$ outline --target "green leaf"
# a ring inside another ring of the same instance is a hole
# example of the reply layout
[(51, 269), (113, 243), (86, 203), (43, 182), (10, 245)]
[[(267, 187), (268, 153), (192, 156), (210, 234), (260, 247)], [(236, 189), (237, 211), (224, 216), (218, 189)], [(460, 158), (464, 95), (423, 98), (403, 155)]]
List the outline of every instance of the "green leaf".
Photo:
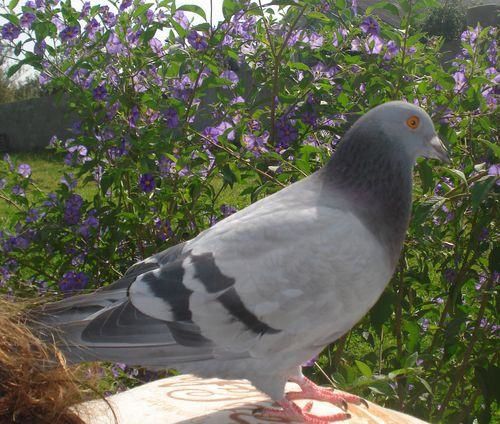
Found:
[(411, 368), (415, 366), (419, 355), (418, 356), (418, 352), (413, 352), (405, 359), (404, 366), (406, 368)]
[(417, 375), (416, 377), (422, 384), (431, 395), (433, 394), (433, 392), (431, 387), (427, 381), (423, 378)]
[(433, 189), (434, 185), (433, 174), (432, 168), (430, 166), (427, 161), (422, 161), (421, 163), (420, 161), (418, 168), (419, 174), (422, 184), (422, 189), (424, 193), (428, 193), (429, 192)]
[(186, 11), (194, 13), (200, 16), (205, 20), (207, 19), (205, 11), (199, 6), (195, 5), (184, 5), (180, 6), (176, 9), (179, 10)]
[(17, 6), (19, 2), (19, 0), (11, 0), (9, 3), (8, 7), (11, 12), (14, 12), (14, 10)]
[(360, 360), (355, 360), (356, 365), (360, 372), (366, 377), (370, 377), (372, 376), (372, 372), (369, 366), (363, 362), (359, 361)]
[(330, 22), (331, 20), (329, 17), (322, 13), (318, 11), (313, 11), (307, 14), (308, 19), (309, 18), (316, 19), (320, 20), (324, 22)]
[(146, 3), (138, 6), (136, 10), (135, 10), (132, 15), (135, 19), (136, 18), (140, 16), (144, 16), (147, 10), (149, 10), (152, 5), (152, 3)]
[(371, 6), (366, 9), (366, 13), (369, 14), (374, 10), (377, 9), (383, 9), (387, 11), (396, 16), (399, 16), (400, 13), (398, 8), (393, 4), (387, 1), (382, 1), (384, 2), (379, 2)]
[(489, 141), (483, 139), (479, 139), (479, 141), (491, 149), (495, 156), (500, 157), (500, 146)]
[(408, 352), (414, 352), (416, 348), (420, 338), (420, 329), (417, 323), (413, 321), (404, 321), (403, 326), (404, 329), (407, 333), (406, 347)]
[(9, 68), (6, 75), (9, 79), (11, 77), (19, 71), (23, 64), (23, 61), (20, 61), (15, 64), (9, 67)]
[(475, 210), (478, 208), (481, 203), (487, 196), (492, 187), (494, 186), (497, 179), (496, 177), (488, 177), (485, 179), (477, 182), (472, 186), (471, 191), (471, 197), (472, 209)]
[(233, 187), (234, 183), (238, 181), (236, 176), (229, 166), (229, 165), (226, 164), (221, 168), (221, 172), (223, 176), (224, 181), (231, 187)]
[(294, 69), (306, 71), (310, 71), (310, 67), (307, 65), (301, 62), (288, 62), (287, 65), (290, 69)]
[(229, 22), (230, 19), (238, 9), (238, 5), (236, 1), (232, 0), (224, 0), (222, 6), (223, 15), (225, 20)]
[(452, 174), (458, 177), (459, 177), (459, 179), (467, 185), (467, 180), (464, 173), (460, 170), (451, 168), (445, 168), (445, 172)]
[(19, 26), (20, 24), (19, 18), (15, 15), (11, 14), (0, 14), (0, 16), (6, 19), (13, 24)]
[(392, 314), (394, 309), (395, 299), (394, 293), (391, 291), (385, 291), (376, 303), (371, 309), (369, 314), (371, 323), (377, 332), (380, 333), (383, 324), (388, 321)]

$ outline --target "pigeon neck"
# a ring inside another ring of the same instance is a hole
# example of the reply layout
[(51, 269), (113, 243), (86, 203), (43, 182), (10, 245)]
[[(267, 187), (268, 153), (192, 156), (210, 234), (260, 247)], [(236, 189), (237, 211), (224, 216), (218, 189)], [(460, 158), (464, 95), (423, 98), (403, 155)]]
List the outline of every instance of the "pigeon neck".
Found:
[(340, 191), (349, 204), (349, 209), (354, 212), (387, 250), (389, 255), (391, 266), (396, 266), (409, 223), (411, 207), (413, 159), (403, 152), (398, 144), (393, 142), (382, 132), (367, 131), (359, 127), (353, 127), (353, 131), (349, 131), (344, 139), (338, 146), (331, 160), (324, 169), (330, 186), (336, 191)]

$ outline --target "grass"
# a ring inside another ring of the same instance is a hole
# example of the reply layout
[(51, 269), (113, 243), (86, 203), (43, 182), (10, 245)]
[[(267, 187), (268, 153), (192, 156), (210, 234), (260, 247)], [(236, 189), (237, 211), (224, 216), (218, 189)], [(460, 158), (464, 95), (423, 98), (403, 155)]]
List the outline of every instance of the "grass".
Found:
[[(51, 153), (40, 151), (42, 152), (20, 153), (14, 153), (10, 154), (12, 161), (17, 165), (22, 163), (26, 163), (30, 165), (32, 170), (32, 180), (37, 187), (42, 191), (47, 194), (56, 190), (64, 173), (69, 173), (72, 169), (64, 164), (60, 158), (54, 157)], [(0, 229), (8, 227), (12, 215), (16, 213), (16, 208), (0, 198)], [(90, 199), (95, 192), (96, 188), (90, 185), (83, 187), (77, 187), (76, 192), (86, 199)]]
[[(44, 151), (33, 153), (14, 153), (10, 155), (16, 166), (22, 163), (26, 163), (30, 165), (32, 170), (32, 180), (40, 190), (47, 194), (56, 190), (64, 173), (72, 172), (72, 168), (65, 165), (60, 157), (55, 157), (49, 153)], [(250, 203), (249, 196), (242, 197), (239, 194), (243, 187), (235, 185), (233, 188), (226, 187), (221, 194), (217, 202), (218, 205), (227, 204), (235, 206), (237, 209), (241, 209)], [(0, 198), (0, 229), (9, 228), (12, 221), (11, 216), (16, 213), (16, 208)], [(90, 200), (94, 195), (97, 187), (87, 183), (86, 187), (78, 186), (75, 191), (85, 199)], [(222, 179), (214, 181), (214, 186), (215, 190), (221, 189), (222, 183)]]

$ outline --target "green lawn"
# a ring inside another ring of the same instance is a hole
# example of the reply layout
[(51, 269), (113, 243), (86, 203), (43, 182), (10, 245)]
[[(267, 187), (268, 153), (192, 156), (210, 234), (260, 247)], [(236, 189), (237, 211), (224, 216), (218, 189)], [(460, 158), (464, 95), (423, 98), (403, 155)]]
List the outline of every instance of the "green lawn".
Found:
[[(65, 166), (61, 158), (56, 158), (51, 154), (47, 152), (39, 152), (35, 153), (27, 153), (9, 154), (16, 166), (22, 163), (26, 163), (30, 165), (32, 170), (32, 179), (38, 188), (47, 194), (56, 190), (64, 173), (72, 172), (72, 168)], [(243, 187), (235, 185), (232, 189), (228, 187), (223, 191), (218, 199), (218, 204), (229, 204), (241, 209), (249, 204), (249, 196), (242, 197), (239, 194)], [(16, 211), (15, 207), (0, 198), (0, 229), (7, 227), (8, 218)], [(77, 186), (76, 191), (79, 194), (85, 199), (91, 199), (93, 196), (97, 187), (88, 183), (85, 187)], [(220, 188), (222, 184), (222, 180), (217, 180), (214, 185), (216, 190)]]
[[(54, 191), (58, 186), (63, 175), (72, 171), (72, 169), (64, 164), (60, 158), (56, 158), (51, 154), (47, 152), (37, 152), (35, 153), (14, 153), (10, 155), (16, 166), (22, 163), (26, 163), (30, 165), (32, 170), (32, 180), (40, 190), (47, 194)], [(16, 211), (15, 207), (0, 198), (0, 229), (5, 228), (9, 217)], [(86, 199), (92, 198), (96, 188), (88, 184), (86, 187), (77, 187), (76, 192)]]

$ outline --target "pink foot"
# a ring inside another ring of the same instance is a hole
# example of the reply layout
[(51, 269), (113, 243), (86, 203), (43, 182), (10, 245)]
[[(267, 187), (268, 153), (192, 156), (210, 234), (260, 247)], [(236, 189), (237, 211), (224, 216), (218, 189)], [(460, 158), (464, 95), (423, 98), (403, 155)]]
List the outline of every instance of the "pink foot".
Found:
[(314, 383), (305, 377), (302, 380), (294, 379), (289, 380), (299, 385), (302, 391), (300, 392), (288, 392), (286, 395), (287, 399), (291, 400), (304, 399), (310, 399), (328, 402), (340, 406), (345, 410), (347, 409), (347, 404), (350, 403), (357, 405), (364, 404), (368, 409), (368, 403), (363, 399), (355, 395), (344, 393), (334, 393), (332, 389), (319, 386)]
[(263, 408), (256, 411), (259, 415), (267, 417), (280, 418), (288, 421), (313, 424), (327, 424), (332, 422), (345, 420), (351, 418), (350, 414), (344, 412), (326, 416), (318, 416), (310, 413), (312, 406), (312, 402), (307, 403), (303, 408), (301, 408), (290, 400), (286, 399), (278, 402), (282, 409), (268, 408)]

